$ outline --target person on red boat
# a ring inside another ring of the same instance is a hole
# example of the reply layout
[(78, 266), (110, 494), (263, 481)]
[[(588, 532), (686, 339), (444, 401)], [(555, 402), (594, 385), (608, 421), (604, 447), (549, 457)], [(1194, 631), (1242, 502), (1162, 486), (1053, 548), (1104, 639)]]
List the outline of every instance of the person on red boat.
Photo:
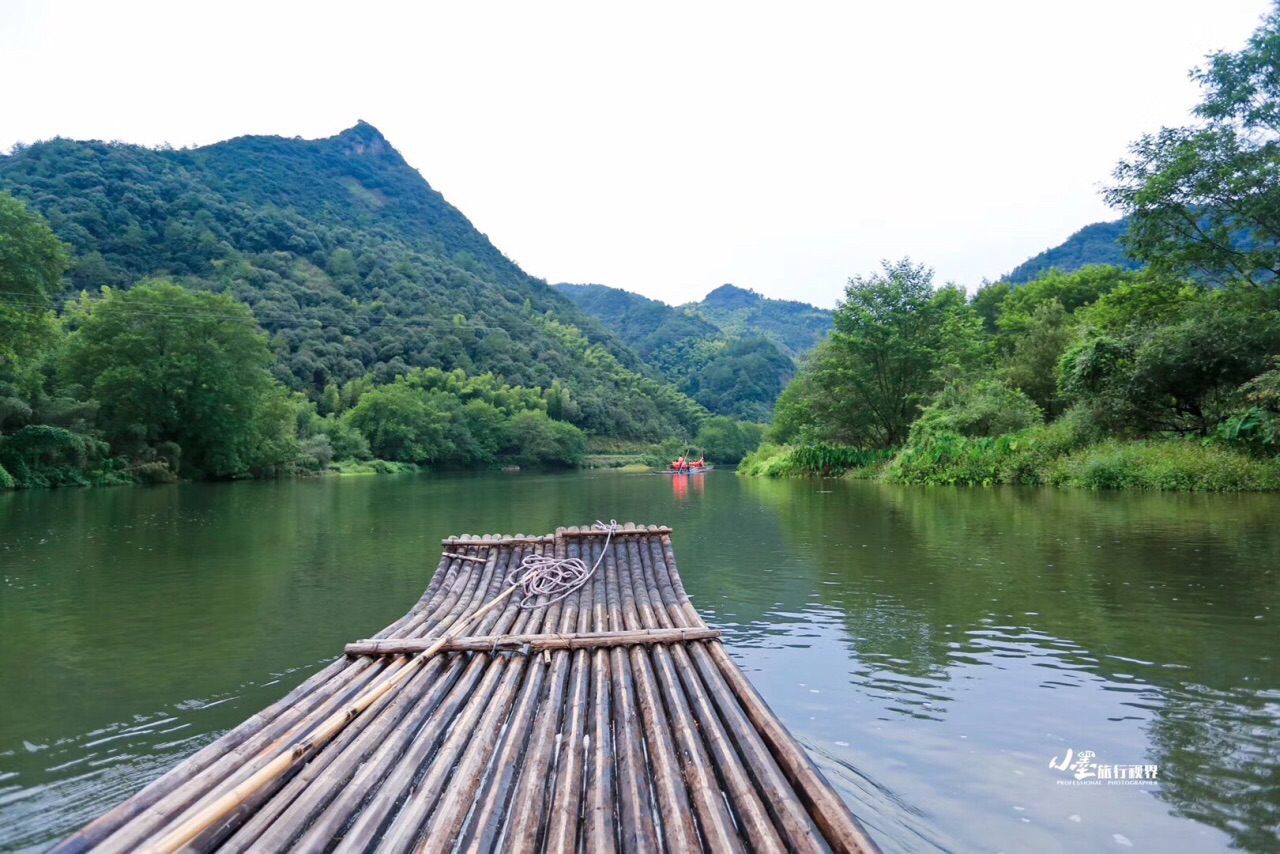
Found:
[(689, 466), (682, 454), (677, 460), (672, 463), (672, 468), (678, 471), (686, 469)]
[(692, 467), (698, 469), (702, 469), (705, 465), (705, 457), (691, 463)]

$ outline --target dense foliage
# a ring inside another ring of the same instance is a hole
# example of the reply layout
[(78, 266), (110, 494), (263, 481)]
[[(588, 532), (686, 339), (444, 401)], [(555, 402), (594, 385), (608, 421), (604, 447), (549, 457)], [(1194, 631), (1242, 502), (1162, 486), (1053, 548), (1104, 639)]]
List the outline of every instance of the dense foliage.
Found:
[(1000, 281), (1018, 284), (1026, 283), (1053, 269), (1065, 272), (1072, 272), (1088, 266), (1110, 266), (1125, 269), (1139, 269), (1144, 265), (1128, 255), (1122, 242), (1127, 229), (1127, 220), (1121, 220), (1090, 224), (1069, 236), (1063, 243), (1045, 250), (1024, 262), (1000, 278)]
[(832, 328), (832, 315), (830, 311), (795, 301), (769, 299), (753, 291), (726, 284), (713, 290), (700, 302), (688, 303), (678, 308), (714, 325), (729, 337), (761, 337), (770, 341), (784, 354), (793, 359), (800, 357), (822, 341)]
[(882, 273), (851, 279), (834, 317), (834, 333), (810, 355), (803, 374), (794, 381), (779, 401), (772, 437), (778, 441), (820, 441), (870, 448), (892, 447), (902, 443), (921, 408), (941, 386), (946, 370), (969, 370), (983, 360), (987, 348), (980, 334), (980, 321), (961, 290), (950, 286), (934, 289), (931, 271), (905, 259), (884, 265)]
[(1203, 87), (1204, 97), (1195, 110), (1197, 123), (1144, 135), (1130, 147), (1130, 157), (1115, 169), (1116, 184), (1106, 191), (1108, 202), (1128, 213), (1129, 229), (1123, 240), (1131, 255), (1172, 276), (1192, 276), (1210, 282), (1246, 281), (1255, 284), (1272, 281), (1280, 271), (1280, 184), (1276, 178), (1280, 157), (1280, 9), (1274, 9), (1239, 53), (1219, 52), (1209, 57), (1207, 67), (1195, 69), (1190, 76)]
[[(372, 127), (362, 123), (334, 138), (310, 141), (250, 136), (190, 151), (151, 150), (135, 146), (58, 139), (20, 148), (0, 160), (0, 186), (27, 202), (74, 251), (74, 261), (61, 292), (64, 297), (106, 286), (123, 289), (148, 276), (164, 276), (189, 289), (225, 292), (250, 307), (277, 358), (272, 370), (287, 387), (318, 403), (328, 385), (341, 386), (369, 375), (382, 385), (416, 367), (460, 368), (469, 374), (493, 373), (511, 384), (545, 389), (558, 382), (578, 405), (565, 411), (568, 421), (591, 433), (657, 440), (673, 435), (693, 435), (704, 412), (675, 395), (654, 392), (665, 385), (629, 349), (544, 283), (525, 275), (424, 181)], [(556, 325), (572, 327), (599, 358), (568, 352)]]
[(767, 474), (826, 473), (829, 468), (813, 457), (817, 443), (840, 443), (861, 451), (895, 451), (888, 479), (925, 484), (1055, 484), (1085, 487), (1205, 490), (1280, 488), (1280, 218), (1280, 16), (1276, 10), (1239, 54), (1218, 54), (1192, 76), (1206, 89), (1196, 125), (1141, 138), (1118, 168), (1108, 198), (1129, 214), (1122, 241), (1143, 269), (1096, 265), (1067, 273), (1051, 268), (1023, 285), (1007, 281), (985, 285), (968, 300), (933, 286), (926, 271), (903, 261), (870, 278), (853, 278), (835, 317), (835, 334), (811, 358), (781, 396), (769, 437), (790, 446), (767, 446), (743, 462), (742, 471)]
[(585, 434), (647, 442), (694, 437), (708, 413), (567, 300), (511, 263), (414, 172), (373, 128), (362, 123), (332, 139), (308, 141), (251, 136), (187, 152), (58, 139), (15, 149), (0, 167), (0, 487), (282, 474), (348, 467), (376, 457), (402, 464), (457, 466), (497, 464), (576, 465), (585, 457)]
[[(777, 397), (795, 372), (795, 363), (767, 337), (779, 328), (786, 329), (792, 313), (810, 320), (818, 310), (806, 306), (807, 314), (794, 311), (801, 304), (769, 299), (727, 285), (718, 289), (703, 303), (676, 308), (642, 296), (602, 285), (556, 285), (559, 290), (634, 349), (646, 363), (658, 369), (667, 380), (712, 412), (745, 421), (768, 421)], [(701, 312), (720, 319), (724, 317), (708, 307), (727, 291), (748, 295), (754, 312), (727, 331), (700, 316)], [(828, 319), (822, 327), (823, 335), (830, 325)]]

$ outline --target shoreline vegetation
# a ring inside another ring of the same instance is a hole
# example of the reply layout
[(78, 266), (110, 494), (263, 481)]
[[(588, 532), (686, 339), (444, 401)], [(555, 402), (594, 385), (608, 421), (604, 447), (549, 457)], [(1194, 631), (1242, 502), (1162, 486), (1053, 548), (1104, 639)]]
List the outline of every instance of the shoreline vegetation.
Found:
[[(1231, 448), (1181, 439), (1147, 440), (1108, 440), (1071, 449), (1055, 442), (1054, 437), (1035, 432), (982, 440), (946, 439), (893, 452), (858, 465), (812, 466), (814, 448), (765, 444), (744, 459), (738, 468), (738, 475), (760, 477), (825, 477), (875, 480), (891, 484), (978, 487), (1009, 485), (1111, 490), (1206, 492), (1280, 491), (1280, 460), (1256, 458)], [(857, 453), (856, 449), (822, 448), (826, 451)]]
[[(660, 468), (690, 448), (747, 476), (838, 475), (924, 485), (1042, 485), (1102, 489), (1264, 491), (1280, 489), (1280, 180), (1280, 9), (1277, 5), (1239, 53), (1217, 53), (1191, 75), (1204, 91), (1192, 124), (1148, 134), (1133, 143), (1103, 195), (1124, 217), (1119, 241), (1131, 265), (1049, 269), (1028, 282), (986, 282), (971, 295), (906, 257), (850, 279), (825, 336), (796, 368), (759, 343), (733, 348), (709, 325), (652, 305), (639, 305), (624, 326), (658, 323), (657, 332), (635, 338), (653, 364), (563, 295), (517, 268), (405, 163), (377, 130), (363, 123), (331, 139), (307, 141), (252, 136), (184, 151), (54, 139), (0, 156), (0, 489), (439, 470), (603, 467), (634, 471)], [(715, 293), (735, 305), (752, 294), (724, 287)], [(686, 329), (701, 329), (701, 356)], [(742, 326), (745, 309), (721, 318)]]
[(1280, 149), (1280, 6), (1275, 6), (1240, 53), (1216, 53), (1190, 75), (1204, 92), (1192, 124), (1145, 135), (1133, 143), (1104, 194), (1108, 203), (1125, 214), (1121, 244), (1138, 269), (1091, 265), (1070, 273), (1051, 269), (1026, 283), (988, 282), (970, 296), (954, 285), (934, 286), (932, 270), (904, 258), (869, 276), (852, 278), (834, 315), (832, 335), (813, 350), (778, 400), (766, 444), (742, 461), (740, 475), (846, 475), (908, 484), (969, 485), (1023, 484), (1086, 488), (1197, 491), (1267, 491), (1280, 489), (1280, 186), (1275, 169)]

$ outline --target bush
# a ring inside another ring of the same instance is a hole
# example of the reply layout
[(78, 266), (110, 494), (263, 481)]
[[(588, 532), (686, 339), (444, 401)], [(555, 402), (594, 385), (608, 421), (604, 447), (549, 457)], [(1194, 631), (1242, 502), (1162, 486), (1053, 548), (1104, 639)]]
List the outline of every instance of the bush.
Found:
[(951, 433), (917, 435), (897, 456), (890, 465), (887, 476), (889, 482), (935, 485), (966, 485), (979, 486), (999, 484), (1036, 485), (1046, 483), (1049, 470), (1058, 459), (1087, 445), (1092, 434), (1076, 413), (1069, 412), (1056, 422), (997, 437), (967, 437)]
[(1280, 489), (1280, 461), (1256, 459), (1236, 450), (1184, 440), (1161, 440), (1141, 442), (1124, 442), (1109, 440), (1064, 457), (1050, 472), (1049, 482), (1055, 485), (1095, 489), (1133, 489), (1171, 491), (1268, 491)]
[(745, 456), (740, 463), (737, 470), (738, 475), (768, 477), (782, 477), (790, 474), (789, 458), (792, 448), (788, 446), (780, 446), (769, 443), (763, 443), (753, 452)]
[(876, 471), (877, 466), (892, 457), (892, 450), (865, 450), (844, 446), (820, 444), (795, 447), (764, 444), (754, 453), (744, 458), (738, 469), (739, 474), (750, 476), (783, 477), (788, 476), (811, 476), (832, 477), (854, 472)]
[(551, 419), (543, 411), (524, 411), (509, 420), (508, 432), (515, 454), (515, 459), (520, 465), (574, 467), (584, 465), (586, 458), (586, 438), (582, 431), (570, 424)]
[(1043, 423), (1043, 415), (1040, 409), (1027, 395), (996, 380), (986, 379), (967, 386), (952, 384), (946, 387), (930, 405), (923, 410), (920, 417), (911, 427), (908, 443), (916, 443), (928, 435), (951, 434), (967, 437), (994, 437), (1016, 432)]
[(173, 483), (178, 480), (177, 476), (166, 462), (146, 462), (132, 468), (132, 473), (137, 482), (144, 484), (162, 484)]

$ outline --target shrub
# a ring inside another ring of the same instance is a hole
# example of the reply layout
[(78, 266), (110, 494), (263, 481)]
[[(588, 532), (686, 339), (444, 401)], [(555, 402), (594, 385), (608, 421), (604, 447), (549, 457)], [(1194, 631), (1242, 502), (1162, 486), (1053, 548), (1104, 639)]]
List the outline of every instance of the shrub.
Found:
[(795, 447), (763, 444), (753, 453), (744, 458), (738, 469), (738, 473), (749, 476), (781, 477), (790, 476), (839, 476), (850, 472), (871, 470), (891, 457), (894, 452), (887, 450), (865, 450), (846, 446), (818, 444)]
[(923, 410), (920, 417), (911, 427), (908, 443), (918, 442), (928, 435), (953, 434), (965, 437), (994, 437), (1026, 429), (1043, 422), (1043, 415), (1040, 409), (1027, 395), (997, 380), (985, 379), (970, 385), (952, 384), (946, 387), (930, 405)]
[(1055, 485), (1095, 489), (1132, 489), (1174, 491), (1267, 491), (1280, 489), (1280, 461), (1255, 459), (1237, 450), (1185, 440), (1159, 440), (1140, 442), (1124, 442), (1109, 440), (1064, 457), (1050, 471), (1049, 482)]

